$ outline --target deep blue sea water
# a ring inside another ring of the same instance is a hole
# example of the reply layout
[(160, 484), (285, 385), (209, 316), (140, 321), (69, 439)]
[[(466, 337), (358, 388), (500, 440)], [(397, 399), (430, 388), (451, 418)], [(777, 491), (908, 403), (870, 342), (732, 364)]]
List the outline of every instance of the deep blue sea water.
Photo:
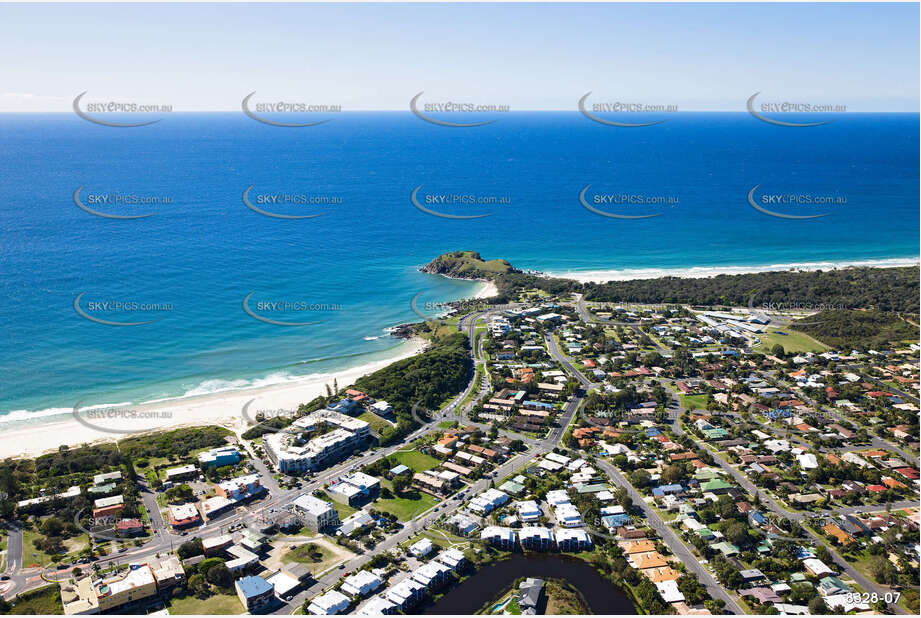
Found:
[[(386, 357), (398, 344), (384, 329), (416, 319), (409, 302), (420, 291), (420, 304), (470, 295), (475, 285), (418, 273), (417, 268), (443, 251), (472, 248), (487, 258), (505, 257), (518, 267), (558, 273), (593, 270), (683, 270), (688, 268), (855, 262), (918, 257), (918, 115), (848, 114), (822, 127), (794, 129), (765, 124), (744, 113), (679, 113), (653, 128), (611, 128), (592, 122), (577, 113), (511, 113), (488, 126), (464, 129), (433, 126), (405, 112), (339, 114), (326, 125), (299, 129), (270, 127), (237, 114), (166, 114), (160, 123), (142, 128), (109, 128), (66, 114), (0, 114), (0, 324), (0, 414), (105, 403), (138, 402), (332, 371)], [(827, 206), (773, 205), (772, 209), (795, 214), (832, 213), (813, 220), (787, 220), (764, 215), (747, 204), (747, 192), (760, 183), (758, 193), (846, 197), (846, 203)], [(625, 194), (672, 198), (667, 206), (596, 206), (613, 212), (662, 215), (645, 220), (620, 220), (595, 215), (581, 206), (578, 193), (591, 183), (589, 194)], [(244, 206), (241, 193), (252, 184), (251, 201), (263, 194), (320, 195), (340, 198), (342, 204), (259, 206), (280, 214), (327, 213), (315, 219), (289, 220), (261, 216)], [(157, 213), (145, 219), (113, 220), (92, 215), (75, 206), (73, 193), (81, 185), (84, 204), (97, 193), (168, 197), (173, 202), (153, 205), (92, 205), (97, 211), (119, 214)], [(294, 328), (261, 322), (244, 313), (241, 300), (252, 291), (251, 308), (260, 300), (339, 304), (340, 310), (261, 312), (274, 320), (322, 322)], [(153, 313), (92, 310), (92, 302), (158, 303), (169, 309)], [(426, 204), (425, 195), (495, 196), (499, 204)], [(492, 214), (480, 219), (454, 220), (430, 216), (413, 207), (409, 194), (421, 184), (419, 198), (427, 208), (450, 214)], [(81, 292), (81, 307), (93, 316), (114, 321), (159, 321), (131, 328), (103, 325), (81, 318), (72, 305)]]

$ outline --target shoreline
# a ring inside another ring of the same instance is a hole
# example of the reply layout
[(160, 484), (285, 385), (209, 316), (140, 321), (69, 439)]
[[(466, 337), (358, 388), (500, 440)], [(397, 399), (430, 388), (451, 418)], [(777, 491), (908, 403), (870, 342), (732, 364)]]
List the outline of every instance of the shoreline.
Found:
[[(95, 410), (94, 420), (77, 421), (72, 412), (63, 411), (45, 416), (39, 410), (34, 418), (24, 416), (5, 421), (0, 415), (0, 426), (5, 438), (0, 445), (0, 457), (34, 457), (56, 450), (63, 445), (71, 447), (119, 440), (128, 436), (193, 426), (219, 425), (237, 432), (245, 429), (246, 423), (242, 417), (242, 407), (253, 399), (252, 416), (260, 410), (292, 410), (324, 393), (326, 386), (336, 380), (340, 387), (348, 386), (362, 376), (419, 353), (427, 346), (427, 341), (414, 337), (405, 342), (405, 348), (392, 357), (332, 372), (304, 376), (299, 379), (262, 386), (254, 386), (137, 404), (116, 404), (84, 407), (83, 412)], [(568, 278), (584, 283), (680, 276), (688, 278), (701, 278), (724, 274), (736, 274), (793, 270), (822, 270), (855, 266), (875, 267), (914, 266), (919, 260), (911, 258), (892, 258), (878, 260), (847, 262), (822, 262), (799, 264), (778, 264), (761, 266), (695, 267), (679, 269), (630, 269), (543, 273), (547, 278)], [(490, 280), (442, 276), (449, 278), (477, 282), (481, 286), (474, 294), (473, 299), (485, 299), (498, 295), (497, 285)], [(110, 430), (89, 426), (95, 423)]]
[[(50, 415), (37, 410), (32, 418), (26, 412), (6, 421), (0, 415), (0, 427), (5, 435), (0, 447), (0, 458), (14, 457), (29, 458), (55, 451), (61, 446), (76, 447), (86, 444), (112, 442), (131, 436), (194, 426), (217, 425), (239, 432), (245, 430), (247, 424), (242, 415), (243, 406), (252, 401), (248, 415), (251, 419), (261, 410), (296, 410), (297, 406), (325, 393), (326, 387), (336, 381), (341, 388), (351, 385), (359, 378), (401, 360), (417, 355), (427, 347), (428, 342), (417, 336), (404, 341), (401, 349), (393, 356), (336, 371), (305, 376), (280, 383), (223, 390), (199, 395), (183, 396), (139, 403), (121, 403), (87, 406), (81, 409), (80, 420), (71, 412), (55, 409)], [(477, 280), (481, 285), (472, 298), (481, 299), (497, 295), (497, 288), (491, 281)]]
[(654, 279), (668, 277), (691, 278), (706, 278), (721, 275), (747, 274), (767, 272), (832, 270), (854, 267), (886, 268), (919, 265), (919, 258), (884, 258), (869, 260), (811, 262), (796, 264), (778, 264), (735, 266), (696, 266), (680, 268), (664, 268), (660, 269), (650, 268), (544, 272), (544, 277), (560, 279), (570, 279), (583, 283), (604, 283), (610, 281), (624, 281), (644, 279)]
[(498, 295), (498, 289), (494, 282), (486, 280), (475, 280), (483, 284), (483, 286), (476, 294), (473, 298), (476, 299), (484, 299), (496, 296)]
[(0, 422), (4, 437), (0, 444), (0, 458), (30, 458), (54, 451), (63, 445), (71, 447), (115, 441), (134, 435), (151, 433), (193, 426), (218, 425), (236, 432), (245, 430), (248, 425), (242, 415), (243, 406), (252, 401), (248, 414), (251, 419), (261, 410), (296, 410), (297, 406), (325, 393), (325, 388), (336, 380), (340, 388), (347, 387), (359, 378), (401, 360), (415, 355), (424, 350), (429, 343), (419, 338), (412, 338), (406, 342), (404, 349), (392, 357), (335, 372), (306, 376), (302, 379), (279, 384), (225, 391), (138, 405), (95, 406), (86, 409), (97, 411), (93, 419), (86, 419), (83, 413), (78, 421), (72, 413), (45, 417), (53, 420), (43, 421), (15, 420), (5, 424)]

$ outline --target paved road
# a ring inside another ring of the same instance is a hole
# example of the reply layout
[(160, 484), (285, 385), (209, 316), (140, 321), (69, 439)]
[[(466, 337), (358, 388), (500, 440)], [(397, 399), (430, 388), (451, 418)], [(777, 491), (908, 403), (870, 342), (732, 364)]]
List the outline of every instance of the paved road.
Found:
[[(398, 532), (389, 536), (372, 550), (345, 563), (342, 569), (334, 569), (321, 576), (313, 585), (302, 591), (286, 605), (275, 610), (274, 614), (288, 614), (294, 609), (337, 583), (346, 571), (351, 573), (365, 565), (373, 556), (383, 553), (412, 538), (443, 516), (450, 516), (462, 506), (461, 500), (448, 499), (438, 505), (438, 513), (431, 509), (419, 515), (409, 522)], [(496, 479), (503, 478), (526, 464), (529, 459), (536, 456), (536, 452), (529, 451), (515, 456), (497, 468), (493, 474)], [(493, 477), (483, 477), (469, 486), (464, 490), (469, 497), (487, 489)]]
[[(666, 523), (643, 499), (639, 493), (613, 464), (601, 458), (596, 458), (596, 463), (618, 486), (626, 488), (635, 504), (641, 508), (647, 521), (663, 541), (686, 566), (690, 570), (696, 574), (701, 584), (706, 587), (711, 598), (724, 600), (728, 610), (735, 614), (745, 613), (726, 590), (720, 585), (692, 553), (684, 543)], [(579, 378), (581, 374), (575, 370), (550, 337), (548, 343), (551, 355)], [(583, 376), (580, 382), (592, 386)], [(566, 429), (567, 422), (560, 434)]]
[[(121, 564), (146, 559), (174, 549), (192, 537), (209, 538), (225, 533), (230, 526), (240, 523), (254, 522), (283, 509), (299, 496), (319, 488), (326, 482), (352, 469), (356, 469), (404, 448), (407, 444), (423, 434), (437, 429), (433, 421), (415, 430), (398, 443), (385, 448), (368, 451), (356, 458), (352, 458), (323, 471), (299, 489), (281, 490), (270, 471), (251, 451), (251, 460), (270, 493), (267, 497), (219, 516), (183, 535), (169, 529), (161, 516), (155, 492), (139, 479), (141, 499), (151, 519), (152, 538), (139, 547), (103, 557), (95, 562), (101, 567), (114, 562)], [(30, 588), (44, 585), (44, 581), (36, 576), (39, 571), (23, 571), (21, 557), (21, 533), (17, 529), (10, 533), (8, 569), (13, 585), (3, 596), (9, 598)], [(416, 529), (429, 524), (437, 515), (431, 510), (420, 515), (400, 533), (389, 538), (372, 552), (357, 560), (367, 560), (376, 553), (387, 550), (415, 534)], [(476, 322), (492, 312), (465, 315), (459, 322), (459, 329), (467, 328), (476, 360), (482, 361), (482, 347), (477, 345), (475, 336)], [(474, 375), (467, 387), (442, 410), (451, 415), (471, 390), (479, 386)], [(524, 464), (519, 455), (500, 467), (496, 475), (500, 478)], [(473, 486), (475, 491), (484, 490), (490, 480), (482, 479)], [(339, 573), (332, 572), (325, 577), (332, 583), (339, 577)], [(293, 601), (279, 611), (287, 613), (296, 606)], [(451, 511), (459, 507), (457, 502), (451, 507)], [(357, 567), (352, 565), (345, 567), (350, 570)], [(308, 597), (306, 592), (300, 596)]]
[[(795, 520), (799, 522), (815, 516), (826, 516), (850, 514), (882, 510), (864, 505), (836, 508), (832, 510), (819, 512), (801, 512), (787, 510), (771, 497), (768, 492), (759, 489), (740, 471), (725, 461), (720, 453), (711, 450), (714, 456), (714, 461), (751, 495), (758, 494), (771, 511), (783, 518)], [(807, 529), (803, 528), (806, 533), (815, 542), (821, 542), (827, 546), (838, 567), (855, 580), (865, 591), (876, 592), (882, 599), (888, 589), (872, 583), (845, 560), (830, 546)], [(917, 501), (907, 500), (891, 504), (892, 509), (897, 509), (917, 506)], [(894, 612), (902, 614), (906, 613), (900, 606), (890, 605)], [(680, 423), (676, 421), (674, 426), (679, 428)], [(683, 407), (679, 407), (682, 412), (686, 411)], [(671, 389), (671, 383), (666, 385)]]
[[(767, 505), (773, 512), (782, 517), (801, 521), (816, 515), (829, 515), (833, 512), (814, 513), (789, 511), (776, 502), (767, 492), (761, 491), (743, 474), (723, 459), (718, 453), (714, 453), (714, 459), (719, 466), (734, 478), (736, 482), (752, 495), (760, 491), (762, 503)], [(845, 572), (867, 592), (876, 592), (880, 598), (884, 598), (889, 589), (881, 587), (870, 581), (860, 573), (837, 553), (830, 545), (813, 533), (807, 528), (803, 527), (804, 532), (817, 543), (821, 542), (826, 545), (839, 568)], [(846, 507), (834, 509), (833, 514), (847, 514), (869, 510), (865, 505), (858, 507)], [(900, 508), (917, 505), (917, 501), (906, 501), (894, 504), (892, 508)], [(893, 611), (902, 614), (907, 613), (899, 605), (889, 604)]]
[(7, 530), (8, 536), (6, 558), (7, 561), (6, 566), (5, 573), (9, 574), (16, 573), (22, 567), (22, 557), (23, 545), (22, 530), (17, 525), (13, 524)]
[[(368, 562), (373, 556), (389, 550), (414, 536), (443, 516), (449, 516), (460, 508), (462, 501), (449, 499), (437, 505), (439, 511), (435, 513), (434, 508), (422, 513), (409, 522), (397, 533), (388, 537), (371, 551), (355, 558), (346, 563), (343, 569), (336, 569), (321, 576), (316, 583), (300, 593), (286, 605), (277, 609), (274, 614), (286, 614), (306, 601), (334, 585), (345, 572), (354, 572)], [(500, 466), (488, 477), (482, 478), (467, 487), (464, 491), (469, 497), (485, 490), (488, 486), (491, 480), (504, 478), (557, 446), (565, 431), (582, 402), (581, 398), (576, 396), (570, 399), (560, 419), (559, 426), (554, 428), (547, 436), (540, 440), (524, 439), (530, 450), (516, 455)]]
[(627, 489), (633, 501), (643, 512), (649, 525), (653, 528), (661, 539), (684, 564), (688, 569), (696, 574), (701, 584), (706, 587), (711, 598), (716, 599), (722, 599), (726, 604), (726, 609), (734, 614), (741, 615), (745, 613), (730, 595), (715, 579), (688, 547), (655, 511), (644, 500), (642, 495), (637, 491), (614, 465), (607, 461), (597, 458), (596, 463), (619, 486)]
[(550, 355), (558, 362), (572, 375), (577, 379), (584, 388), (589, 388), (594, 386), (591, 380), (585, 377), (572, 363), (568, 357), (561, 352), (552, 333), (544, 337)]
[(917, 395), (905, 391), (887, 384), (878, 378), (861, 373), (865, 370), (865, 367), (861, 365), (847, 364), (840, 367), (851, 369), (859, 374), (862, 379), (878, 384), (884, 388), (882, 390), (891, 391), (910, 400), (915, 403), (919, 403), (919, 399)]
[(598, 322), (615, 326), (623, 326), (631, 328), (641, 338), (647, 338), (655, 349), (660, 355), (671, 354), (671, 350), (662, 346), (654, 339), (642, 330), (637, 322), (621, 322), (595, 316), (585, 305), (584, 296), (580, 294), (575, 294), (576, 302), (576, 310), (583, 322), (590, 324)]
[[(853, 420), (831, 407), (823, 405), (802, 392), (802, 390), (781, 377), (762, 373), (762, 377), (773, 382), (787, 390), (795, 392), (802, 401), (822, 413), (833, 418), (838, 421), (846, 421), (853, 424)], [(918, 453), (907, 451), (899, 445), (879, 437), (874, 434), (871, 438), (871, 446), (874, 448), (889, 449), (897, 453), (904, 459), (912, 464), (917, 467), (919, 458)]]

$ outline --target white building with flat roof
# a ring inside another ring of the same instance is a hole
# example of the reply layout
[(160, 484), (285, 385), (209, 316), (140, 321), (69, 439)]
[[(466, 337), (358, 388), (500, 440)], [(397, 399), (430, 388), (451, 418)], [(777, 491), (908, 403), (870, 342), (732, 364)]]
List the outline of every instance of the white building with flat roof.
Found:
[(292, 509), (299, 521), (310, 529), (316, 531), (336, 526), (339, 522), (338, 513), (332, 504), (309, 494), (305, 494), (295, 499), (292, 503)]
[(540, 517), (542, 513), (537, 501), (531, 500), (517, 502), (514, 504), (520, 520), (524, 522), (528, 522), (537, 521)]
[(422, 538), (408, 548), (409, 553), (417, 558), (423, 558), (432, 552), (434, 547), (431, 541), (426, 538)]
[(361, 570), (345, 578), (340, 589), (344, 593), (353, 597), (365, 597), (383, 586), (383, 582), (380, 577), (366, 570)]
[(315, 615), (336, 615), (346, 610), (351, 603), (350, 599), (344, 594), (337, 590), (332, 590), (324, 594), (318, 596), (313, 599), (308, 607), (308, 613)]
[(468, 509), (481, 515), (485, 515), (508, 502), (510, 498), (506, 493), (494, 488), (489, 488), (471, 500)]
[[(267, 434), (263, 439), (263, 445), (267, 456), (278, 471), (289, 474), (302, 473), (309, 470), (319, 470), (327, 467), (353, 451), (366, 445), (370, 437), (370, 425), (365, 421), (330, 410), (319, 410), (299, 419), (289, 427), (289, 431)], [(317, 426), (324, 424), (334, 425), (336, 429), (313, 438), (305, 439), (304, 435), (313, 432)]]

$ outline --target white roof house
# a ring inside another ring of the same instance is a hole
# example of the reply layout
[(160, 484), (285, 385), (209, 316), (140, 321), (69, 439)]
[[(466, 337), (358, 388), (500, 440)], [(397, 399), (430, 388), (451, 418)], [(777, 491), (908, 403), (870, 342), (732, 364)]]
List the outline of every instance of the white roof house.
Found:
[(339, 590), (351, 596), (366, 596), (384, 585), (382, 579), (369, 571), (363, 570), (347, 576)]
[(363, 615), (376, 616), (394, 613), (398, 606), (380, 594), (371, 597), (356, 613), (358, 615)]
[(532, 500), (516, 502), (515, 507), (518, 513), (519, 518), (524, 522), (535, 521), (539, 519), (542, 513), (538, 503)]
[(591, 538), (588, 532), (582, 529), (561, 529), (555, 531), (554, 535), (557, 545), (561, 547), (568, 547), (573, 545), (584, 546), (590, 546), (592, 543)]
[(669, 581), (656, 582), (655, 585), (663, 599), (667, 603), (675, 603), (685, 601), (685, 597), (680, 591), (676, 581), (672, 580), (667, 580)]
[(332, 590), (324, 594), (314, 598), (308, 607), (308, 611), (312, 614), (317, 615), (335, 615), (347, 609), (351, 602), (347, 596), (337, 590)]
[(371, 405), (373, 411), (379, 414), (388, 414), (393, 412), (393, 407), (386, 400), (381, 400)]
[(809, 558), (804, 560), (803, 559), (803, 564), (810, 572), (819, 577), (827, 575), (834, 575), (835, 571), (830, 568), (822, 561), (816, 558)]
[(403, 607), (412, 599), (416, 598), (425, 591), (425, 587), (412, 579), (407, 578), (390, 587), (382, 593), (385, 598), (399, 606)]
[(437, 585), (447, 574), (451, 572), (451, 568), (444, 565), (436, 561), (431, 561), (412, 571), (411, 579), (428, 588)]
[(276, 596), (282, 598), (284, 597), (300, 586), (300, 582), (295, 578), (282, 571), (279, 571), (266, 579), (267, 582), (273, 585)]
[(578, 527), (583, 525), (581, 514), (572, 504), (567, 503), (556, 506), (554, 513), (555, 518), (560, 525), (566, 527)]
[(550, 529), (540, 526), (525, 526), (518, 530), (518, 536), (520, 541), (523, 545), (529, 542), (540, 542), (552, 543), (554, 539), (552, 531)]
[(423, 558), (433, 551), (433, 544), (428, 538), (422, 538), (408, 548), (409, 553), (418, 558)]
[(512, 528), (496, 526), (488, 526), (481, 531), (480, 536), (481, 540), (485, 540), (493, 543), (497, 543), (510, 546), (514, 544), (515, 534), (514, 530)]
[(480, 494), (472, 500), (469, 505), (470, 510), (478, 513), (487, 514), (496, 508), (508, 502), (510, 498), (506, 493), (494, 488), (490, 488)]
[(556, 506), (570, 503), (570, 499), (568, 493), (564, 490), (552, 490), (547, 492), (545, 499), (552, 506)]
[(444, 550), (435, 557), (437, 561), (453, 570), (457, 569), (465, 559), (464, 553), (455, 548), (450, 548), (445, 550)]

